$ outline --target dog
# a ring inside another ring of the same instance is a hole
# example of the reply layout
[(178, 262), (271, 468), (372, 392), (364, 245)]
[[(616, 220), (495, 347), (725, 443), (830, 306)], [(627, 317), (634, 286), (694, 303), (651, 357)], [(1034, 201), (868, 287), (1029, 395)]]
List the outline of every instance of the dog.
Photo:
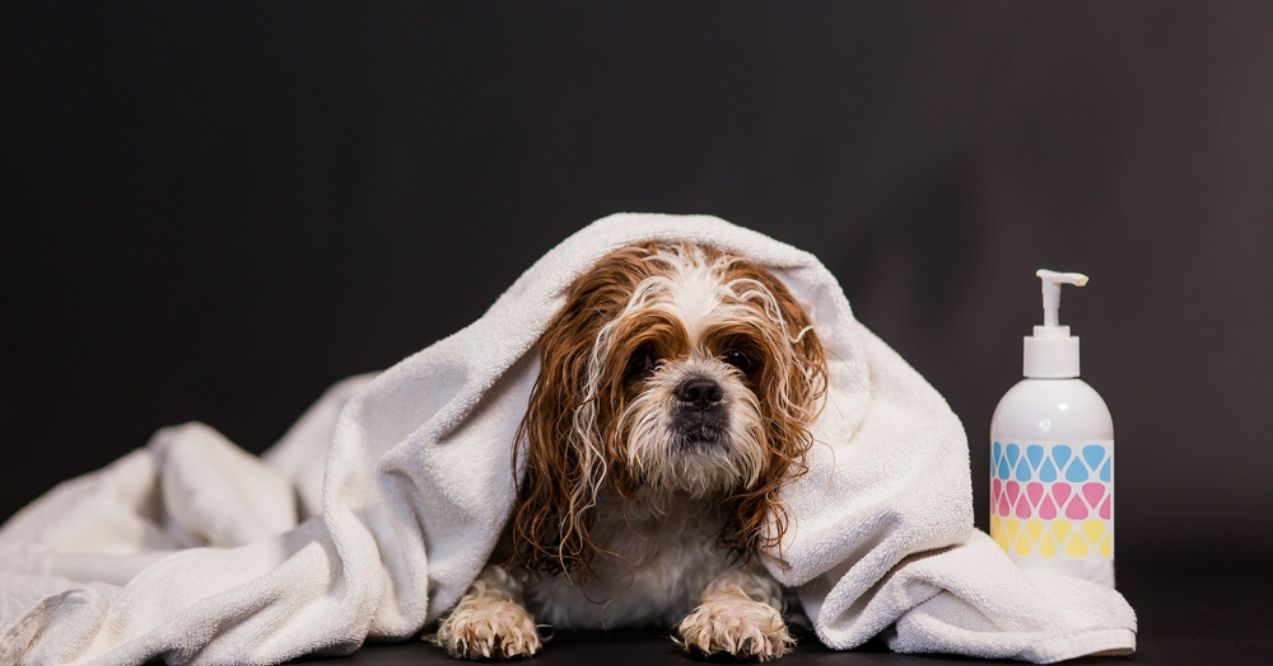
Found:
[(675, 640), (687, 651), (765, 661), (787, 654), (795, 643), (784, 621), (783, 590), (758, 561), (762, 554), (781, 564), (780, 542), (789, 524), (778, 489), (807, 470), (804, 456), (813, 442), (808, 427), (819, 411), (826, 392), (826, 356), (806, 310), (775, 275), (745, 259), (705, 244), (647, 243), (619, 249), (602, 258), (569, 287), (565, 302), (539, 341), (540, 369), (515, 443), (514, 470), (522, 473), (512, 517), (490, 561), (463, 597), (439, 625), (434, 640), (456, 658), (510, 658), (535, 655), (543, 645), (539, 627), (592, 628), (657, 625), (676, 628)]

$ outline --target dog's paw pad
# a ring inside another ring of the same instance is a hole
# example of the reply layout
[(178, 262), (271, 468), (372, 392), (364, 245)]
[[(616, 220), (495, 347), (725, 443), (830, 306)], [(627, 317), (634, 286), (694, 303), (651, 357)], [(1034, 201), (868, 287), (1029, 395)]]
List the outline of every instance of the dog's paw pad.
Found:
[(765, 661), (776, 659), (788, 653), (795, 642), (791, 636), (779, 612), (767, 604), (749, 601), (721, 601), (703, 603), (680, 623), (678, 644), (687, 651), (708, 655), (723, 654)]
[(445, 648), (452, 657), (474, 659), (507, 659), (533, 656), (543, 645), (533, 618), (523, 607), (511, 601), (499, 600), (476, 605), (463, 605), (450, 614), (439, 626), (434, 642)]

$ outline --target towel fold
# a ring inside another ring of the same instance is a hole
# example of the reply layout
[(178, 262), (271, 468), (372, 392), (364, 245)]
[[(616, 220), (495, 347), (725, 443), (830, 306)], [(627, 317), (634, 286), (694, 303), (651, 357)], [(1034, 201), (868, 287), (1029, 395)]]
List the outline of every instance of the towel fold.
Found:
[(700, 242), (744, 256), (774, 272), (806, 306), (829, 356), (828, 404), (814, 424), (808, 473), (782, 490), (792, 521), (781, 547), (787, 567), (765, 562), (778, 581), (795, 588), (821, 642), (836, 649), (850, 649), (883, 632), (890, 647), (898, 652), (941, 652), (1046, 663), (1089, 654), (1131, 652), (1135, 645), (1135, 615), (1121, 594), (1071, 577), (1022, 573), (986, 535), (973, 529), (968, 450), (961, 424), (934, 388), (856, 320), (837, 280), (810, 254), (713, 217), (617, 213), (580, 230), (533, 264), (478, 321), (376, 375), (351, 378), (333, 387), (261, 459), (246, 454), (206, 425), (192, 424), (161, 430), (149, 445), (96, 472), (58, 486), (7, 521), (0, 535), (0, 664), (140, 664), (152, 658), (194, 664), (272, 664), (310, 653), (347, 654), (369, 638), (409, 638), (452, 606), (480, 571), (511, 512), (516, 492), (510, 454), (538, 367), (533, 346), (564, 299), (567, 286), (601, 256), (623, 245), (651, 240)]

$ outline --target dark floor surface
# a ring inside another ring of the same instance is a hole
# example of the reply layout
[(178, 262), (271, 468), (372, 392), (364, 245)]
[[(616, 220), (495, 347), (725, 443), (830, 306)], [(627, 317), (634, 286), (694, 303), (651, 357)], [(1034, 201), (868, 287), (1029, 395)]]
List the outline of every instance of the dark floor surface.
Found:
[[(1113, 658), (1086, 658), (1076, 664), (1212, 664), (1216, 666), (1273, 664), (1273, 578), (1269, 574), (1230, 570), (1210, 573), (1204, 576), (1165, 572), (1135, 574), (1120, 570), (1119, 587), (1137, 611), (1139, 620), (1138, 651), (1134, 656)], [(558, 632), (532, 663), (548, 666), (555, 664), (621, 666), (629, 664), (687, 664), (704, 661), (683, 655), (664, 633), (656, 630), (625, 629), (606, 632)], [(833, 652), (822, 647), (812, 635), (802, 638), (795, 652), (780, 661), (783, 665), (873, 663), (924, 666), (947, 663), (971, 664), (977, 661), (943, 656), (894, 655), (878, 640), (849, 652)], [(296, 662), (336, 666), (394, 666), (412, 664), (456, 664), (440, 648), (414, 641), (404, 644), (387, 645), (369, 644), (350, 657)]]

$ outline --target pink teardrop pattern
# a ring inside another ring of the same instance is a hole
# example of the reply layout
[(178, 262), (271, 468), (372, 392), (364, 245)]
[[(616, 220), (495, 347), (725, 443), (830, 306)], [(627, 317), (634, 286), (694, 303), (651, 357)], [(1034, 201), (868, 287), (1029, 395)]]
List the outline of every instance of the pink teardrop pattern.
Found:
[(1083, 520), (1087, 518), (1089, 513), (1089, 509), (1078, 494), (1074, 494), (1071, 498), (1065, 509), (1065, 513), (1066, 517), (1072, 520)]
[(1058, 509), (1051, 496), (1045, 496), (1040, 504), (1038, 508), (1039, 517), (1046, 520), (1052, 520), (1058, 515)]
[(1082, 485), (1082, 493), (1087, 502), (1088, 506), (1095, 510), (1099, 505), (1105, 493), (1105, 484), (1097, 482), (1090, 482)]
[(1031, 515), (1031, 508), (1025, 495), (1022, 495), (1017, 502), (1015, 512), (1016, 517), (1022, 519), (1028, 519)]
[(1032, 506), (1036, 507), (1038, 506), (1043, 495), (1044, 489), (1043, 484), (1039, 482), (1031, 482), (1026, 485), (1026, 494)]
[(1061, 482), (1052, 484), (1052, 496), (1058, 508), (1063, 508), (1070, 496), (1071, 490), (1069, 484)]
[(1042, 494), (1042, 484), (1035, 482), (1024, 484), (1024, 492), (1016, 504), (1016, 517), (1022, 519), (1027, 519), (1031, 517), (1035, 506), (1037, 505), (1038, 499)]

